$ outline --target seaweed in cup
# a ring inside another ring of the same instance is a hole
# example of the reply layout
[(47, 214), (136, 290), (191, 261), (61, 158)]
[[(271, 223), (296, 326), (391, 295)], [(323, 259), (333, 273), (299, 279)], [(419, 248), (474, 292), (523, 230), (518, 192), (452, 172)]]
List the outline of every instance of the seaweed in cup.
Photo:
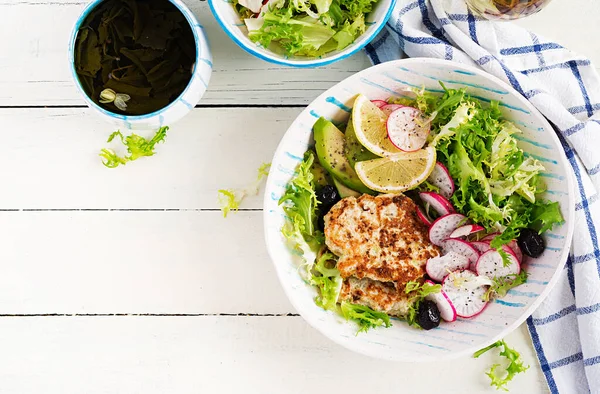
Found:
[(151, 113), (165, 107), (176, 99), (184, 90), (190, 81), (196, 57), (196, 47), (192, 30), (184, 15), (169, 0), (108, 0), (101, 3), (91, 11), (82, 24), (75, 43), (75, 68), (80, 82), (87, 95), (97, 104), (108, 111), (128, 115), (139, 115)]

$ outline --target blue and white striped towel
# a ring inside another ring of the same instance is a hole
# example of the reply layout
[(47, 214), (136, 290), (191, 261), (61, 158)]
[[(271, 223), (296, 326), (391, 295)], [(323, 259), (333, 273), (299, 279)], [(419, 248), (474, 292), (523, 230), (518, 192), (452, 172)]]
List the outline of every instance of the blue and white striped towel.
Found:
[(600, 205), (597, 192), (600, 188), (600, 78), (590, 61), (553, 42), (548, 41), (526, 30), (506, 22), (494, 23), (475, 16), (468, 10), (463, 0), (399, 0), (385, 29), (365, 49), (374, 64), (400, 58), (405, 54), (411, 57), (430, 57), (446, 59), (477, 66), (509, 83), (545, 115), (555, 127), (561, 139), (575, 176), (577, 187), (576, 195), (575, 233), (570, 254), (563, 273), (555, 288), (541, 306), (527, 321), (532, 340), (550, 389), (554, 393), (600, 393), (600, 251), (598, 239), (600, 228)]

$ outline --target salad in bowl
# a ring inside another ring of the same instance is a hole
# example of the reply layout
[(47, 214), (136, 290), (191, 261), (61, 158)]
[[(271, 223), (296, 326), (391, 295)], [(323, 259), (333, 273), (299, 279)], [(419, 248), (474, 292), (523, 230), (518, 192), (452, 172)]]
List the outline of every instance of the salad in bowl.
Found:
[(234, 0), (230, 2), (209, 0), (209, 4), (216, 19), (229, 36), (241, 47), (248, 52), (262, 59), (273, 63), (296, 67), (314, 67), (326, 65), (345, 58), (357, 52), (376, 36), (386, 23), (394, 7), (396, 0)]
[(421, 360), (462, 355), (495, 342), (523, 321), (548, 292), (567, 255), (572, 226), (571, 180), (560, 144), (549, 125), (526, 101), (504, 83), (482, 72), (453, 63), (428, 59), (412, 59), (382, 64), (359, 73), (331, 89), (309, 106), (291, 127), (276, 153), (265, 199), (265, 225), (269, 250), (288, 296), (303, 316), (329, 337), (350, 348), (377, 357), (406, 360)]

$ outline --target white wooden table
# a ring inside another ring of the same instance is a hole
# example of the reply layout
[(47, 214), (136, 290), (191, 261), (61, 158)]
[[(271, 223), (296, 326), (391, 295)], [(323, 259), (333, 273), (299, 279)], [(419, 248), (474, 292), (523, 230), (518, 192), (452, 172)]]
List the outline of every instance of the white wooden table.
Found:
[[(483, 373), (493, 360), (489, 357), (423, 365), (389, 363), (358, 356), (328, 341), (299, 318), (283, 294), (263, 245), (261, 197), (248, 198), (240, 212), (224, 220), (218, 209), (216, 190), (225, 187), (241, 187), (254, 178), (257, 166), (270, 160), (278, 141), (303, 107), (329, 86), (370, 65), (363, 53), (329, 67), (315, 70), (282, 69), (251, 57), (235, 46), (217, 26), (204, 1), (186, 0), (206, 26), (213, 50), (215, 69), (208, 94), (191, 114), (171, 128), (166, 143), (158, 147), (158, 155), (114, 170), (103, 167), (97, 154), (113, 128), (92, 116), (70, 80), (66, 51), (69, 32), (86, 2), (82, 0), (0, 0), (0, 246), (0, 393), (336, 393), (418, 392), (423, 388), (448, 392), (492, 392)], [(519, 23), (600, 62), (599, 0), (556, 0), (544, 12)], [(507, 338), (533, 367), (511, 385), (515, 394), (547, 391), (525, 328), (519, 330)]]

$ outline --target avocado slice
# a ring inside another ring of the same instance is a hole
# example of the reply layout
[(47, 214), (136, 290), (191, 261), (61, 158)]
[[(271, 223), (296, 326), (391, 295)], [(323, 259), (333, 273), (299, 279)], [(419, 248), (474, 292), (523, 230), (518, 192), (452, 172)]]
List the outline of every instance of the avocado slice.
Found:
[(313, 128), (317, 155), (320, 163), (332, 176), (336, 178), (343, 184), (351, 189), (355, 190), (362, 193), (374, 193), (363, 184), (350, 164), (345, 154), (345, 143), (346, 145), (345, 135), (331, 122), (321, 117), (315, 124)]
[(332, 180), (329, 174), (318, 162), (314, 162), (311, 167), (311, 171), (313, 175), (313, 180), (318, 190), (319, 189), (327, 185), (332, 184)]
[(338, 180), (335, 178), (333, 178), (333, 182), (337, 190), (339, 195), (342, 199), (348, 197), (358, 197), (362, 195), (362, 194), (358, 192), (347, 187)]
[(345, 133), (345, 139), (346, 143), (345, 148), (345, 155), (353, 169), (357, 162), (375, 159), (379, 157), (374, 154), (366, 149), (359, 141), (356, 136), (352, 122), (352, 118), (350, 118), (347, 125)]

